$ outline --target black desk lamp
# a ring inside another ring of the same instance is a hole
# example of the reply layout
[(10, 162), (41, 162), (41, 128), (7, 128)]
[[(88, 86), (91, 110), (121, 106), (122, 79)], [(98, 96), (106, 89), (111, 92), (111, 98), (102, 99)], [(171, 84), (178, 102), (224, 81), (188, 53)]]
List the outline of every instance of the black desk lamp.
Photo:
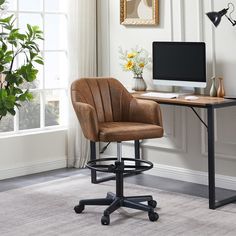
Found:
[[(233, 20), (231, 16), (232, 13), (234, 12), (235, 8), (233, 3), (228, 3), (228, 8), (224, 8), (224, 9), (218, 12), (210, 12), (206, 13), (206, 14), (215, 26), (216, 27), (218, 26), (221, 20), (222, 16), (224, 16), (225, 14), (226, 17), (232, 24), (234, 27), (236, 24), (236, 20)], [(229, 15), (228, 17), (226, 14), (229, 9), (231, 5), (233, 9), (232, 10)]]

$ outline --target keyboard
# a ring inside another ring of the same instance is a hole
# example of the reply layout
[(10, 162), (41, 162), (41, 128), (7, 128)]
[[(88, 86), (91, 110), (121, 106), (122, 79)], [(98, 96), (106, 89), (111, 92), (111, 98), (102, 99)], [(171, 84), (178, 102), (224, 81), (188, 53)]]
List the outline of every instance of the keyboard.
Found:
[(141, 94), (141, 96), (150, 97), (165, 98), (170, 99), (174, 98), (178, 98), (180, 94), (178, 93), (173, 93), (157, 92), (146, 92), (148, 93)]

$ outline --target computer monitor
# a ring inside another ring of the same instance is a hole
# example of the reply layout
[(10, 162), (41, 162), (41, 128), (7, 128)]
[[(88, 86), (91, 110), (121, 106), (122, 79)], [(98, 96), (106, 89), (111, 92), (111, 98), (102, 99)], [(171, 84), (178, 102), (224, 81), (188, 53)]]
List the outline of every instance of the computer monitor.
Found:
[(179, 86), (188, 87), (206, 87), (206, 63), (205, 42), (153, 42), (153, 80), (154, 84), (161, 85)]

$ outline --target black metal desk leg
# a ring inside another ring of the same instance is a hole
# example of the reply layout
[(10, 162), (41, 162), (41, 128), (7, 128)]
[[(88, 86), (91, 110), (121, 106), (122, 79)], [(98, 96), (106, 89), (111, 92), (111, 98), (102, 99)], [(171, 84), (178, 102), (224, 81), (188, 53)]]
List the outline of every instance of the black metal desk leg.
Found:
[(207, 108), (207, 113), (208, 133), (208, 177), (209, 197), (209, 207), (210, 209), (214, 209), (216, 208), (215, 205), (215, 143), (214, 124), (214, 108), (210, 106), (210, 107)]
[[(95, 160), (96, 158), (96, 142), (90, 141), (90, 160)], [(91, 170), (91, 181), (92, 183), (96, 183), (97, 179), (97, 175), (95, 170)]]

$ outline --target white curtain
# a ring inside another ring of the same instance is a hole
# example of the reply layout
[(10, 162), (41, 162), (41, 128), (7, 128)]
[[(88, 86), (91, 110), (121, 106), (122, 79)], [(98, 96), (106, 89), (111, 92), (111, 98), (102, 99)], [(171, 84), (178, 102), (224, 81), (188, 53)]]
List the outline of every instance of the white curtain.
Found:
[[(69, 15), (69, 59), (70, 63), (69, 94), (70, 92), (70, 86), (73, 81), (82, 77), (87, 77), (96, 76), (97, 71), (96, 50), (97, 52), (96, 34), (97, 36), (96, 29), (97, 14), (96, 5), (96, 0), (70, 0)], [(69, 96), (69, 118), (68, 141), (68, 167), (74, 167), (79, 168), (84, 167), (89, 159), (90, 155), (89, 141), (85, 139), (83, 135), (77, 118), (71, 104), (70, 95)]]

